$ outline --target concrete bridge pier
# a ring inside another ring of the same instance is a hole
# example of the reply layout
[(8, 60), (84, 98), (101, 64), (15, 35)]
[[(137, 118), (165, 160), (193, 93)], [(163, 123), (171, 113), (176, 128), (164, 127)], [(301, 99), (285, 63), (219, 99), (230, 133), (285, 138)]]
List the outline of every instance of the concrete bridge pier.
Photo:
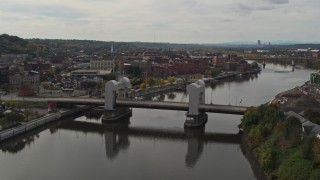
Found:
[(127, 77), (123, 77), (119, 79), (119, 81), (112, 80), (107, 82), (105, 86), (105, 110), (104, 114), (102, 118), (102, 121), (107, 123), (112, 122), (117, 122), (122, 119), (126, 117), (131, 117), (132, 115), (132, 110), (129, 108), (120, 108), (115, 106), (116, 100), (117, 99), (123, 100), (128, 99), (128, 88), (132, 86), (131, 85), (130, 81)]
[(187, 93), (189, 96), (189, 109), (185, 116), (187, 116), (184, 125), (185, 128), (197, 128), (205, 126), (206, 123), (208, 119), (208, 115), (204, 112), (199, 112), (199, 104), (205, 104), (205, 85), (204, 81), (200, 80), (195, 81), (197, 82), (191, 84), (187, 86)]

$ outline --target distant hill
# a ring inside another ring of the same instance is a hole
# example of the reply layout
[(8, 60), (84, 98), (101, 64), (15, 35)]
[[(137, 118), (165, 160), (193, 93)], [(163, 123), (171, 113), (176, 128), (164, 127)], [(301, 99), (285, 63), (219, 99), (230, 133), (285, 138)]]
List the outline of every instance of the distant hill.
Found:
[(62, 53), (66, 53), (72, 51), (76, 52), (83, 51), (87, 54), (103, 54), (110, 53), (112, 45), (114, 52), (119, 52), (126, 51), (132, 49), (144, 51), (142, 50), (147, 49), (177, 49), (192, 48), (203, 47), (198, 44), (175, 44), (171, 43), (153, 42), (119, 42), (107, 41), (85, 40), (78, 40), (74, 39), (70, 40), (56, 39), (29, 39), (28, 41), (36, 45), (40, 45), (48, 47), (55, 52)]
[[(290, 47), (307, 48), (311, 47), (310, 48), (318, 47), (320, 46), (320, 42), (306, 42), (292, 41), (278, 40), (276, 41), (270, 41), (271, 45), (275, 46)], [(226, 47), (239, 47), (248, 46), (257, 47), (257, 42), (249, 41), (234, 41), (230, 42), (216, 43), (212, 43), (202, 44), (207, 46)], [(269, 42), (266, 41), (266, 42), (263, 41), (261, 46), (259, 47), (265, 47), (269, 45)]]
[(0, 36), (0, 54), (27, 54), (31, 56), (31, 57), (46, 56), (50, 54), (51, 52), (50, 48), (48, 46), (36, 44), (27, 39), (23, 39), (17, 36), (12, 36), (7, 34), (3, 34), (1, 35)]
[(0, 53), (3, 54), (12, 54), (10, 53), (20, 54), (27, 53), (28, 49), (28, 46), (29, 42), (19, 37), (15, 36), (11, 36), (7, 34), (3, 34), (1, 35), (0, 36)]

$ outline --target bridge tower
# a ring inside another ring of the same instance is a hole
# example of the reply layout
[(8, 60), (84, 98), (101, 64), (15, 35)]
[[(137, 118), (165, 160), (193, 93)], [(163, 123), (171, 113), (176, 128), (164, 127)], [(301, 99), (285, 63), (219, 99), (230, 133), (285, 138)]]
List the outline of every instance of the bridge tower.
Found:
[(119, 79), (119, 81), (112, 80), (107, 82), (105, 86), (105, 108), (104, 106), (105, 111), (104, 115), (102, 119), (105, 122), (114, 122), (128, 116), (132, 116), (132, 112), (131, 109), (127, 108), (118, 108), (115, 106), (116, 102), (116, 99), (128, 99), (128, 90), (131, 86), (130, 80), (126, 77), (123, 77)]
[(188, 128), (199, 127), (204, 126), (207, 121), (208, 117), (208, 115), (204, 112), (199, 112), (199, 104), (205, 104), (205, 85), (204, 81), (200, 80), (195, 81), (197, 82), (191, 84), (187, 86), (187, 93), (189, 96), (189, 109), (185, 116), (187, 116), (184, 126)]

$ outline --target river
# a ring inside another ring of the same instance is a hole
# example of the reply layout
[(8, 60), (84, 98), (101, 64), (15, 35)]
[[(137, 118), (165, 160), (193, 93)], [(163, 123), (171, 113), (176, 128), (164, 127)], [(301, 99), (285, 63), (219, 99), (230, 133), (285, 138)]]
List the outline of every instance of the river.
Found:
[[(100, 111), (94, 110), (73, 119), (64, 121), (33, 135), (26, 135), (21, 138), (12, 140), (0, 146), (0, 174), (2, 180), (49, 180), (64, 179), (68, 180), (107, 179), (186, 179), (256, 179), (248, 161), (241, 151), (238, 126), (242, 116), (209, 113), (205, 129), (194, 131), (184, 131), (183, 124), (185, 120), (185, 112), (161, 110), (133, 109), (133, 114), (131, 118), (117, 125), (102, 125), (100, 119)], [(293, 71), (291, 66), (276, 65), (269, 63), (259, 74), (248, 77), (237, 78), (206, 86), (206, 103), (254, 106), (270, 101), (276, 94), (302, 84), (308, 80), (312, 71), (299, 66)], [(168, 101), (188, 101), (188, 97), (182, 91), (152, 98)]]

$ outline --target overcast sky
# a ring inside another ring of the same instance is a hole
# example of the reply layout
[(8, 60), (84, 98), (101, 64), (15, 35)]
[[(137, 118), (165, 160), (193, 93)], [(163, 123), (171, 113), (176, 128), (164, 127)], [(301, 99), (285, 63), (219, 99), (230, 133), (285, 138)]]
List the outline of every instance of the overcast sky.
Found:
[(0, 0), (0, 32), (27, 38), (74, 39), (84, 39), (108, 41), (135, 41), (185, 43), (212, 43), (236, 41), (256, 41), (260, 39), (264, 42), (280, 40), (307, 41), (311, 42), (320, 41), (320, 0)]

